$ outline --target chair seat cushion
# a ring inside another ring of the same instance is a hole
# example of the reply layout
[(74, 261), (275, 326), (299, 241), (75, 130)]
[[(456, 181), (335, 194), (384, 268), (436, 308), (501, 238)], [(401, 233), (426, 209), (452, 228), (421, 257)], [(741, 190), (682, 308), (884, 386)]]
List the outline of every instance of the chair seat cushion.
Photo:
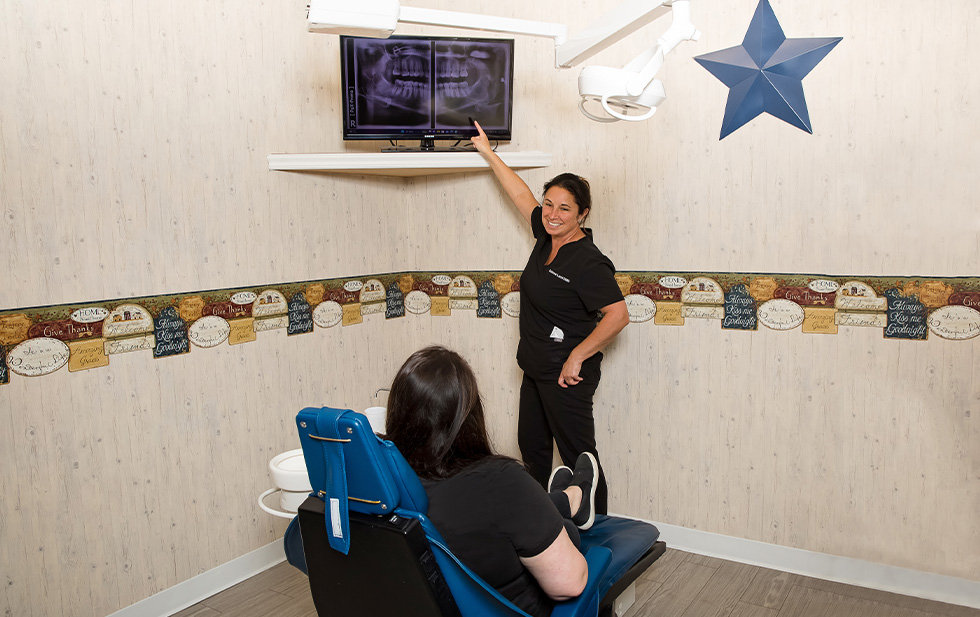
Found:
[(659, 538), (660, 532), (654, 525), (641, 521), (613, 516), (597, 515), (594, 525), (587, 531), (581, 533), (581, 549), (583, 553), (594, 547), (604, 547), (612, 550), (612, 562), (599, 583), (599, 597), (604, 596), (607, 591), (629, 571), (631, 567), (645, 555)]

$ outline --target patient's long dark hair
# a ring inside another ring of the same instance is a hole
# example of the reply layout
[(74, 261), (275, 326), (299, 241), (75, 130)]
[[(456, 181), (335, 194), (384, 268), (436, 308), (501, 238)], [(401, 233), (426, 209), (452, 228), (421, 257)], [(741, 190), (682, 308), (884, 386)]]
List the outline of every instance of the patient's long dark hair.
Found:
[(386, 423), (387, 436), (399, 449), (407, 461), (422, 479), (442, 479), (452, 476), (473, 463), (495, 455), (486, 430), (483, 407), (475, 376), (467, 362), (458, 353), (439, 346), (432, 346), (417, 351), (409, 357), (396, 374), (389, 394)]

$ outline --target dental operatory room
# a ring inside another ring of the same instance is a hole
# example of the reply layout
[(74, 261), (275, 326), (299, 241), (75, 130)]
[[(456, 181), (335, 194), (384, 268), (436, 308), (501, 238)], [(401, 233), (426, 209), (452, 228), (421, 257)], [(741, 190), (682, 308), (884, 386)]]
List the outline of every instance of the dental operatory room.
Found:
[(358, 0), (156, 2), (0, 0), (0, 425), (0, 615), (7, 617), (980, 617), (980, 71), (980, 4), (969, 0), (824, 2), (785, 0)]

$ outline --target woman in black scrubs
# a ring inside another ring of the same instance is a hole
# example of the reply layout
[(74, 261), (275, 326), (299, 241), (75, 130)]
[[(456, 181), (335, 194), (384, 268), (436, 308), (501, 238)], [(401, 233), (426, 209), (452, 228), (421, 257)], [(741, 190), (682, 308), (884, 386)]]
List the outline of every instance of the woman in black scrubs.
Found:
[[(522, 457), (532, 476), (546, 488), (552, 464), (552, 439), (556, 443), (562, 463), (571, 467), (579, 453), (589, 452), (597, 457), (593, 397), (600, 379), (601, 350), (630, 322), (625, 302), (616, 281), (614, 264), (592, 243), (591, 231), (581, 227), (592, 206), (588, 182), (574, 174), (564, 173), (546, 183), (541, 205), (525, 182), (494, 153), (482, 128), (475, 122), (478, 134), (471, 142), (486, 159), (500, 184), (532, 229), (536, 243), (521, 277), (520, 341), (516, 360), (524, 373), (520, 398), (518, 441)], [(607, 512), (607, 489), (600, 458), (600, 475), (595, 497), (596, 513)]]

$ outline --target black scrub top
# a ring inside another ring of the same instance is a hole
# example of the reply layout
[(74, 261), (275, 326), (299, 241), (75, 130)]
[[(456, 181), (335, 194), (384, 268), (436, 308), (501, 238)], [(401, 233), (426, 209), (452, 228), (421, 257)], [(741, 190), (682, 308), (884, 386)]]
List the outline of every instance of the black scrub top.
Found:
[[(525, 373), (534, 379), (558, 379), (563, 365), (572, 350), (593, 331), (599, 318), (599, 309), (623, 300), (623, 295), (615, 279), (615, 265), (592, 243), (591, 230), (587, 229), (585, 238), (561, 246), (552, 264), (545, 265), (552, 249), (552, 239), (545, 229), (542, 219), (542, 209), (539, 205), (531, 214), (531, 224), (536, 243), (520, 279), (520, 341), (517, 354), (518, 364)], [(597, 353), (584, 362), (580, 374), (587, 375), (599, 367), (603, 354)]]

